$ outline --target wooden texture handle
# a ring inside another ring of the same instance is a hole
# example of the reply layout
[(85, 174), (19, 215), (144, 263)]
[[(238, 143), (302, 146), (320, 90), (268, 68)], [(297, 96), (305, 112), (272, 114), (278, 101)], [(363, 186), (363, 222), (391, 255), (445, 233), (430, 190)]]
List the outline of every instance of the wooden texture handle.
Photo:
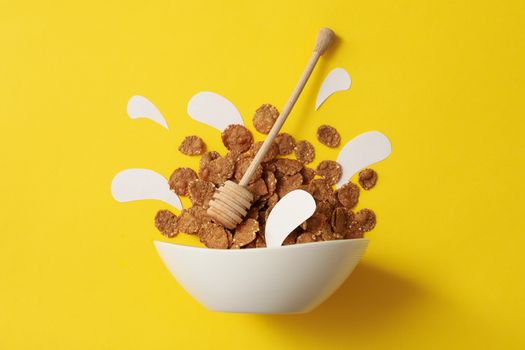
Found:
[(266, 139), (255, 157), (246, 171), (238, 185), (247, 186), (257, 167), (265, 156), (274, 140), (292, 109), (300, 95), (314, 68), (320, 57), (332, 43), (334, 36), (334, 32), (327, 28), (323, 28), (319, 31), (312, 55), (303, 73), (291, 95), (281, 113), (271, 129)]
[(325, 51), (329, 48), (333, 41), (335, 36), (335, 34), (331, 29), (327, 28), (321, 28), (318, 34), (316, 42), (313, 51), (319, 53), (319, 55), (323, 55)]

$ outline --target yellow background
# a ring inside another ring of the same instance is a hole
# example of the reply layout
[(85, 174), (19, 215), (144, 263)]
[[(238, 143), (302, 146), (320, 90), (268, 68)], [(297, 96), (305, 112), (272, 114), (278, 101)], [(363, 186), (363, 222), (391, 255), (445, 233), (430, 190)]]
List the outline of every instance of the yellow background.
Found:
[[(277, 1), (237, 2), (154, 1), (26, 2), (0, 1), (0, 349), (105, 349), (272, 348), (438, 349), (495, 348), (516, 349), (525, 347), (524, 263), (525, 137), (525, 8), (522, 1)], [(330, 26), (342, 37), (333, 51), (321, 61), (285, 128), (299, 139), (308, 137), (317, 149), (317, 159), (335, 159), (338, 151), (321, 146), (312, 135), (319, 124), (336, 125), (346, 142), (363, 131), (378, 129), (390, 137), (395, 151), (388, 160), (374, 167), (381, 178), (376, 189), (362, 194), (360, 205), (374, 208), (380, 222), (369, 235), (372, 241), (366, 256), (352, 276), (332, 298), (310, 314), (290, 316), (235, 315), (208, 312), (188, 296), (164, 268), (151, 242), (161, 237), (152, 224), (155, 212), (167, 205), (154, 201), (119, 204), (110, 197), (110, 183), (115, 173), (129, 167), (151, 168), (167, 176), (178, 166), (196, 166), (197, 161), (175, 151), (185, 134), (202, 134), (210, 148), (224, 151), (217, 131), (190, 119), (185, 110), (190, 96), (204, 89), (222, 94), (237, 106), (249, 126), (253, 111), (264, 101), (283, 106), (308, 58), (318, 27)], [(352, 90), (332, 96), (317, 113), (312, 106), (322, 78), (334, 67), (346, 67), (353, 79)], [(158, 106), (172, 128), (168, 131), (148, 120), (130, 120), (126, 114), (126, 101), (135, 93), (146, 96)]]

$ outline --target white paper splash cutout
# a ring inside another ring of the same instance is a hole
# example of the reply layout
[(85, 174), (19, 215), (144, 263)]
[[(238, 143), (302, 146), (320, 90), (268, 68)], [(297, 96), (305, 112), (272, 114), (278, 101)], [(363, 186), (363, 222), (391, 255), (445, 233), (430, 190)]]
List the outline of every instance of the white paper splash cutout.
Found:
[(316, 208), (316, 204), (314, 199), (311, 194), (303, 190), (294, 190), (285, 195), (282, 199), (279, 200), (270, 213), (267, 220), (265, 228), (265, 238), (267, 247), (279, 247), (290, 233), (303, 222), (313, 215)]
[(149, 169), (127, 169), (118, 173), (113, 179), (111, 186), (111, 191), (114, 199), (120, 202), (124, 202), (153, 199), (163, 201), (182, 211), (182, 205), (178, 196), (170, 190), (167, 180), (161, 175)]
[(342, 165), (342, 177), (336, 185), (337, 188), (349, 181), (352, 176), (360, 170), (370, 165), (380, 161), (386, 158), (391, 154), (392, 148), (390, 141), (385, 135), (377, 131), (369, 131), (357, 136), (348, 142), (341, 150), (337, 158), (337, 162)]
[(130, 98), (127, 105), (127, 112), (130, 118), (135, 119), (140, 118), (144, 118), (149, 119), (161, 125), (168, 130), (168, 124), (159, 110), (155, 105), (146, 98), (142, 96), (136, 95)]
[(228, 100), (222, 96), (212, 92), (199, 92), (193, 96), (188, 103), (187, 111), (191, 118), (222, 131), (230, 124), (239, 124), (244, 125), (241, 115), (235, 106)]
[(351, 85), (351, 78), (346, 70), (342, 68), (335, 68), (326, 76), (319, 90), (316, 101), (316, 110), (320, 109), (319, 108), (327, 98), (336, 92), (341, 91), (348, 90)]

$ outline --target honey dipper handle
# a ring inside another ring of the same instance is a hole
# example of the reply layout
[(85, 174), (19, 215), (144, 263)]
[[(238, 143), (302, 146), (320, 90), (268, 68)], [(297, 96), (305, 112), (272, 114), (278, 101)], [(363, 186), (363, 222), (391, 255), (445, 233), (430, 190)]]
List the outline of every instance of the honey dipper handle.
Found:
[(257, 167), (265, 156), (278, 133), (299, 97), (321, 55), (326, 51), (333, 41), (334, 33), (330, 28), (322, 28), (319, 32), (311, 57), (301, 77), (281, 113), (275, 122), (262, 146), (246, 171), (239, 183), (242, 186), (247, 186)]

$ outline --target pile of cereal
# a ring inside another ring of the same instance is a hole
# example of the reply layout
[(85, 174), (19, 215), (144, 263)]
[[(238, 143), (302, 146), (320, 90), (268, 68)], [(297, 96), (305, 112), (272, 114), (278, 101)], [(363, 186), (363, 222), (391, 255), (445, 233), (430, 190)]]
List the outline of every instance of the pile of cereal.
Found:
[[(247, 187), (254, 194), (254, 202), (243, 222), (233, 230), (227, 229), (206, 215), (206, 210), (216, 188), (228, 180), (239, 182), (250, 163), (262, 145), (262, 142), (254, 142), (251, 132), (242, 125), (230, 125), (222, 132), (222, 141), (228, 150), (227, 154), (223, 156), (214, 151), (207, 151), (204, 141), (199, 136), (187, 136), (178, 148), (181, 153), (191, 156), (201, 155), (198, 172), (188, 168), (179, 168), (174, 171), (169, 180), (170, 187), (178, 196), (190, 196), (192, 208), (182, 210), (179, 216), (167, 210), (160, 210), (155, 217), (155, 225), (163, 235), (171, 238), (179, 233), (196, 234), (205, 245), (210, 248), (231, 249), (265, 247), (264, 231), (265, 223), (271, 210), (280, 199), (289, 192), (296, 189), (302, 189), (311, 193), (317, 204), (316, 210), (312, 216), (293, 231), (284, 241), (283, 245), (341, 239), (362, 238), (364, 233), (373, 229), (377, 218), (371, 209), (363, 209), (355, 213), (351, 210), (358, 202), (360, 190), (356, 184), (349, 182), (337, 190), (332, 188), (339, 180), (342, 173), (341, 165), (331, 160), (322, 160), (315, 169), (306, 166), (316, 157), (313, 145), (306, 140), (296, 141), (291, 135), (284, 133), (279, 134), (261, 164), (257, 169)], [(267, 135), (279, 115), (278, 110), (270, 104), (265, 104), (256, 110), (253, 120), (254, 129)], [(323, 125), (318, 128), (316, 136), (320, 143), (329, 147), (338, 147), (342, 139), (336, 129), (327, 125)], [(359, 183), (363, 189), (368, 190), (375, 186), (377, 174), (373, 169), (364, 169), (359, 174)], [(295, 159), (283, 157), (295, 154)]]

